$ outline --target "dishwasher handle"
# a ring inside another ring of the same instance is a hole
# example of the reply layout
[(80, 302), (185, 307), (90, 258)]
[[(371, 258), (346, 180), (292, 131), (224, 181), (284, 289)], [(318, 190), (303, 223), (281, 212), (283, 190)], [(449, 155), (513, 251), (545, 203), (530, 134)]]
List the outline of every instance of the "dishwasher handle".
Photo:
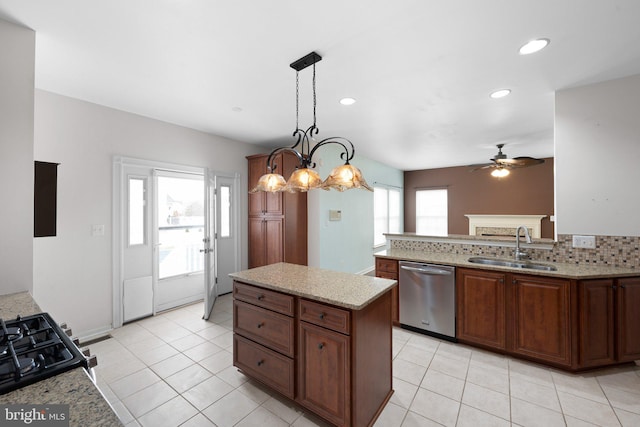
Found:
[(453, 273), (447, 270), (431, 267), (425, 267), (419, 268), (402, 265), (401, 268), (402, 269), (420, 274), (431, 275), (450, 275)]

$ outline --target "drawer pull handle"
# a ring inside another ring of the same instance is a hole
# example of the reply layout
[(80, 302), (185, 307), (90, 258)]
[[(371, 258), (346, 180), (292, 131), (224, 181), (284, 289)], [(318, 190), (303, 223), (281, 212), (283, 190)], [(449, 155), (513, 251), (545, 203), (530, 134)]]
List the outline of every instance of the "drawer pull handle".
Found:
[(257, 323), (257, 328), (260, 328), (264, 326), (264, 323), (259, 323), (258, 325)]
[(260, 366), (264, 364), (264, 360), (260, 360), (257, 362), (257, 366)]
[(325, 313), (320, 313), (319, 317), (322, 321), (325, 317)]
[(262, 294), (258, 296), (257, 295), (257, 299), (261, 301), (264, 299), (264, 295)]
[(322, 350), (324, 347), (324, 343), (319, 343), (318, 345), (318, 349)]

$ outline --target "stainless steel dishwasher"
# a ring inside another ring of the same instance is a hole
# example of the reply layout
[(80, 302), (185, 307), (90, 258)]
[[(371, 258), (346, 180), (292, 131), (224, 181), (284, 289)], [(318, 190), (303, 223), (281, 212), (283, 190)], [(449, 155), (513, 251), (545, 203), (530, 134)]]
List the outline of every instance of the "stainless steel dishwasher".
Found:
[(400, 324), (405, 328), (422, 332), (455, 342), (455, 267), (401, 261), (399, 277), (399, 314)]

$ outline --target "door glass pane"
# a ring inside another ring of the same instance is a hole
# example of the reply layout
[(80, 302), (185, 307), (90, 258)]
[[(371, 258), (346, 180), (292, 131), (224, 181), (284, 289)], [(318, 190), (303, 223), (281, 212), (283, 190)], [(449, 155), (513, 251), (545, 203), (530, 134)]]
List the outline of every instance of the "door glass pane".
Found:
[(230, 186), (224, 185), (220, 187), (220, 210), (221, 214), (220, 223), (220, 232), (219, 236), (223, 238), (231, 236), (231, 190)]
[(159, 176), (157, 188), (158, 194), (158, 214), (159, 258), (158, 262), (160, 279), (168, 277), (203, 271), (204, 267), (204, 258), (200, 250), (203, 246), (204, 230), (204, 182), (202, 178), (196, 179), (190, 176), (186, 178)]
[(145, 244), (145, 179), (139, 178), (129, 178), (128, 201), (129, 212), (128, 225), (128, 243), (130, 246), (135, 245), (140, 245)]

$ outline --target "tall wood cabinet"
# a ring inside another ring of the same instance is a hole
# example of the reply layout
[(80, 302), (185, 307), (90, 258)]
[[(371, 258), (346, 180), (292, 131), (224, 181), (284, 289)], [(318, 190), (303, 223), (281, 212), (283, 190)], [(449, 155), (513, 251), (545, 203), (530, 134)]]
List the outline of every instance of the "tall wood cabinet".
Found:
[[(307, 193), (271, 193), (259, 192), (248, 194), (248, 208), (249, 220), (248, 227), (249, 269), (278, 262), (286, 262), (303, 265), (307, 265)], [(257, 183), (259, 178), (267, 172), (267, 164), (268, 154), (248, 156), (248, 190), (252, 189)], [(275, 173), (281, 173), (287, 180), (298, 164), (296, 156), (285, 152), (274, 156)]]

